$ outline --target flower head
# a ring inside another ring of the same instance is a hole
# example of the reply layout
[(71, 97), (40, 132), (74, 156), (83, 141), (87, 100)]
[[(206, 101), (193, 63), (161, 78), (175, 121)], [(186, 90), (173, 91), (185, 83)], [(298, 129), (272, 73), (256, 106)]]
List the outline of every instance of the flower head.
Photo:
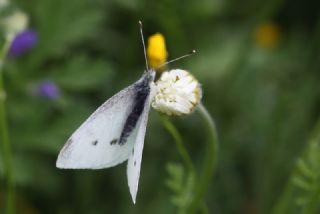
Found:
[(155, 83), (157, 91), (154, 99), (152, 103), (152, 107), (161, 112), (170, 115), (183, 115), (190, 114), (195, 108), (199, 104), (202, 97), (202, 90), (200, 85), (198, 81), (188, 72), (184, 70), (178, 69), (167, 71), (162, 74), (159, 80)]
[(36, 32), (30, 29), (29, 29), (27, 30), (26, 30), (17, 34), (14, 38), (11, 44), (9, 51), (9, 56), (15, 58), (13, 57), (17, 57), (25, 53), (30, 49), (34, 47), (38, 40), (38, 36)]
[(49, 99), (53, 100), (57, 99), (60, 95), (60, 91), (56, 84), (52, 81), (48, 80), (44, 80), (46, 81), (43, 81), (38, 85), (37, 90), (38, 95), (45, 97), (47, 97)]
[(153, 34), (155, 35), (150, 36), (148, 40), (147, 53), (148, 60), (150, 67), (155, 69), (157, 68), (166, 62), (167, 58), (167, 52), (165, 43), (165, 39), (163, 35), (159, 33)]
[(12, 14), (7, 17), (6, 17), (1, 20), (0, 21), (0, 25), (5, 28), (4, 29), (6, 34), (6, 36), (9, 39), (13, 38), (16, 34), (26, 29), (28, 25), (29, 18), (28, 17), (25, 13), (19, 10), (15, 10)]
[(9, 3), (8, 0), (0, 0), (0, 9), (5, 7), (8, 6)]
[(270, 23), (265, 24), (261, 25), (256, 29), (254, 36), (255, 36), (255, 40), (258, 45), (264, 48), (272, 48), (276, 47), (279, 41), (280, 37), (280, 30), (278, 26), (274, 24)]

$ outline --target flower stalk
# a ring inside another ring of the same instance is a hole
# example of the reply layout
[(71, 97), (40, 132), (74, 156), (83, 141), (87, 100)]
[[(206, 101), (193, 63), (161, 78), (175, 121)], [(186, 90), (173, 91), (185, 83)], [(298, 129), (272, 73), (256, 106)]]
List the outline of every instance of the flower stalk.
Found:
[(166, 115), (161, 115), (161, 121), (164, 126), (174, 139), (176, 146), (176, 147), (190, 174), (194, 175), (194, 167), (190, 156), (188, 152), (183, 143), (182, 137), (178, 130), (176, 128), (171, 122)]
[(203, 163), (203, 169), (196, 186), (194, 199), (190, 206), (190, 209), (188, 209), (188, 213), (192, 214), (196, 212), (199, 207), (201, 207), (204, 202), (205, 195), (215, 171), (217, 166), (218, 158), (218, 137), (216, 127), (213, 119), (205, 107), (200, 103), (197, 109), (200, 114), (205, 121), (206, 125), (208, 129), (209, 137), (206, 147), (205, 151), (206, 151)]
[(4, 89), (3, 78), (3, 67), (5, 59), (11, 43), (13, 38), (8, 38), (5, 43), (1, 50), (0, 55), (0, 137), (2, 145), (3, 153), (2, 158), (3, 156), (4, 171), (6, 179), (7, 195), (7, 199), (6, 206), (7, 214), (15, 214), (15, 190), (14, 177), (12, 163), (12, 157), (11, 146), (9, 137), (7, 121), (5, 104), (6, 94)]
[(183, 208), (183, 213), (193, 214), (200, 210), (204, 213), (209, 213), (204, 200), (207, 190), (217, 165), (218, 157), (218, 138), (216, 129), (214, 121), (204, 106), (200, 103), (197, 109), (204, 120), (205, 120), (209, 135), (209, 139), (207, 143), (205, 151), (206, 151), (203, 163), (203, 168), (200, 176), (196, 176), (197, 174), (193, 165), (192, 160), (188, 152), (183, 143), (182, 137), (180, 133), (170, 121), (167, 116), (163, 115), (161, 117), (161, 121), (164, 126), (174, 139), (178, 151), (188, 171), (188, 175), (192, 180), (196, 180), (196, 182), (193, 182), (193, 195), (190, 201), (190, 204)]

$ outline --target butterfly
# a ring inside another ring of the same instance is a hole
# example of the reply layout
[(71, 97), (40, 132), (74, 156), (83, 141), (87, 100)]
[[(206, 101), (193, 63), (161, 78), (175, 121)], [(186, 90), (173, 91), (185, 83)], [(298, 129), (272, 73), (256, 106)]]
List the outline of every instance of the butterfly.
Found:
[[(139, 22), (146, 63), (146, 70), (140, 79), (131, 85), (117, 93), (100, 106), (71, 136), (60, 151), (56, 164), (57, 168), (70, 169), (99, 169), (111, 167), (119, 164), (127, 160), (127, 174), (129, 190), (134, 204), (135, 203), (138, 189), (144, 141), (150, 107), (151, 103), (156, 91), (154, 83), (155, 75), (155, 70), (148, 68), (148, 64), (142, 30), (142, 24)], [(190, 55), (186, 55), (170, 61), (164, 64), (183, 58)]]

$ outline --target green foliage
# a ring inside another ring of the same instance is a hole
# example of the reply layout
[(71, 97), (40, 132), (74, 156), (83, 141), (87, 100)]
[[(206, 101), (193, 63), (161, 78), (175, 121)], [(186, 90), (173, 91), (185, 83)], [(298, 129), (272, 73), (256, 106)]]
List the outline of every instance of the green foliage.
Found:
[(319, 142), (311, 142), (309, 148), (308, 148), (306, 157), (303, 159), (299, 159), (298, 164), (297, 162), (297, 167), (299, 171), (292, 179), (293, 184), (297, 187), (302, 191), (301, 196), (297, 200), (297, 204), (304, 206), (307, 213), (313, 213), (317, 210), (315, 205), (319, 204), (320, 198), (320, 191), (319, 193), (320, 185), (320, 172), (319, 174), (320, 168), (320, 149)]
[[(106, 81), (106, 77), (108, 76), (110, 77), (112, 73), (112, 69), (105, 61), (99, 60), (95, 60), (95, 62), (92, 66), (92, 60), (87, 57), (83, 55), (79, 55), (75, 57), (70, 59), (69, 59), (67, 63), (61, 67), (54, 68), (52, 72), (52, 76), (51, 78), (55, 80), (59, 85), (69, 91), (73, 91), (78, 92), (92, 90), (96, 89), (98, 85), (103, 85)], [(60, 74), (63, 69), (63, 75)]]
[(195, 181), (194, 180), (194, 176), (187, 172), (186, 171), (182, 165), (177, 163), (168, 163), (166, 167), (169, 175), (168, 179), (167, 179), (166, 183), (168, 187), (173, 193), (171, 197), (171, 201), (177, 208), (179, 214), (182, 214), (187, 213), (187, 210), (192, 200), (194, 192)]
[(274, 213), (318, 213), (320, 210), (319, 201), (320, 203), (320, 146), (319, 123), (315, 130), (315, 134), (308, 144), (306, 149), (298, 160), (296, 164), (295, 169), (289, 179), (289, 182), (285, 190), (277, 204), (275, 208)]
[(35, 13), (34, 15), (35, 23), (39, 32), (41, 39), (37, 48), (37, 58), (44, 59), (47, 57), (58, 57), (64, 56), (69, 53), (70, 47), (86, 42), (86, 40), (93, 37), (93, 32), (98, 31), (101, 25), (103, 10), (97, 3), (97, 1), (77, 0), (63, 1), (65, 0), (59, 0), (55, 1), (36, 1), (33, 9)]

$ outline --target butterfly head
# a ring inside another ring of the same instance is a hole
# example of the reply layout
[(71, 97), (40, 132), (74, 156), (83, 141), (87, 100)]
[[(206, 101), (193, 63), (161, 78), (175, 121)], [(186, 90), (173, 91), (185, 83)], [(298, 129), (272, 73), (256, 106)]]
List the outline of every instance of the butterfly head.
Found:
[(148, 69), (147, 71), (146, 69), (141, 79), (144, 83), (149, 85), (152, 82), (154, 82), (156, 74), (156, 71), (153, 69)]

